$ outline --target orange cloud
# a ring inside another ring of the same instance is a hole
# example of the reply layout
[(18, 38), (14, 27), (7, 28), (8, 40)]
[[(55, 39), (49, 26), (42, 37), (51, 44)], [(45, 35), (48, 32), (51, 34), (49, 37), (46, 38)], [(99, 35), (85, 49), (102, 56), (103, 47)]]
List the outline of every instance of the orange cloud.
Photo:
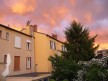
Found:
[(67, 8), (63, 7), (54, 7), (53, 9), (48, 12), (50, 13), (44, 12), (42, 13), (44, 14), (42, 14), (45, 19), (47, 22), (48, 23), (52, 26), (58, 25), (57, 24), (59, 21), (60, 23), (60, 20), (64, 18), (67, 14), (69, 11)]
[(99, 48), (100, 49), (108, 49), (108, 43), (100, 43), (102, 44), (98, 44), (100, 45)]
[(21, 15), (26, 13), (33, 12), (35, 10), (36, 4), (36, 0), (17, 0), (11, 7), (12, 12), (16, 13), (17, 14), (21, 14)]
[(93, 20), (91, 12), (89, 12), (85, 14), (84, 17), (86, 21), (86, 22), (91, 23)]
[(76, 4), (76, 0), (70, 0), (71, 4), (74, 5)]
[(2, 13), (1, 15), (0, 13), (0, 21), (2, 21), (3, 17)]
[(57, 9), (57, 13), (62, 17), (63, 17), (68, 13), (68, 9), (64, 7), (59, 8)]

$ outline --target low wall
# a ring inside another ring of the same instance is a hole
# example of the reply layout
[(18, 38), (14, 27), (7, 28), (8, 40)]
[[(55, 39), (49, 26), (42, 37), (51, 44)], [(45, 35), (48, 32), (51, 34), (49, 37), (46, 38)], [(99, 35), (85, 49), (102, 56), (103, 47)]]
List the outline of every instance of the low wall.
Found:
[(6, 81), (32, 81), (32, 78), (22, 77), (8, 77), (7, 76)]
[(36, 77), (8, 77), (7, 76), (6, 81), (40, 81), (38, 80), (45, 81), (42, 79), (47, 78), (48, 78), (49, 81), (49, 76), (50, 78), (51, 74), (44, 74)]

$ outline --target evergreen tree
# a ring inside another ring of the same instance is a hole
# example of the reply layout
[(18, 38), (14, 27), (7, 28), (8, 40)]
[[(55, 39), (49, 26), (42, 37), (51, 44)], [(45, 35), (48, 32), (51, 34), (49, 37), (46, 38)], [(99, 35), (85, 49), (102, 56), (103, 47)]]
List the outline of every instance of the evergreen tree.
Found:
[(99, 46), (94, 46), (94, 44), (96, 36), (92, 37), (89, 36), (89, 31), (88, 29), (83, 27), (81, 24), (74, 21), (73, 21), (71, 25), (67, 28), (66, 29), (65, 33), (67, 41), (65, 44), (65, 46), (67, 50), (67, 51), (62, 52), (62, 55), (60, 56), (59, 57), (56, 53), (55, 56), (50, 56), (49, 60), (52, 62), (53, 67), (52, 78), (56, 80), (57, 81), (63, 81), (64, 79), (68, 79), (68, 81), (73, 81), (73, 77), (74, 79), (77, 78), (77, 74), (78, 70), (82, 69), (81, 68), (78, 64), (78, 61), (88, 61), (92, 59), (94, 57), (95, 51), (98, 47)]
[(92, 59), (94, 57), (96, 49), (98, 48), (98, 44), (97, 46), (94, 46), (95, 44), (94, 45), (95, 39), (97, 36), (97, 35), (93, 37), (91, 37), (89, 36), (89, 32), (88, 28), (83, 28), (85, 27), (81, 25), (81, 24), (74, 21), (73, 22), (70, 26), (66, 28), (65, 35), (66, 35), (67, 43), (65, 43), (65, 45), (67, 49), (67, 51), (63, 53), (64, 57), (68, 59), (72, 59), (78, 61), (88, 61)]

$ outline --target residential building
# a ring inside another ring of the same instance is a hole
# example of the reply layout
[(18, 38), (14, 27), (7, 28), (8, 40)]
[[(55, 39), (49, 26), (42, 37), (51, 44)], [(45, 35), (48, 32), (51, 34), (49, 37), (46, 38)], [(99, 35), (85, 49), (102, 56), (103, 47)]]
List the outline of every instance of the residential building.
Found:
[(62, 48), (64, 44), (62, 43), (64, 42), (62, 42), (57, 39), (57, 35), (54, 35), (54, 34), (51, 36), (43, 33), (37, 32), (34, 33), (35, 41), (35, 59), (36, 57), (35, 62), (36, 71), (39, 72), (51, 72), (52, 70), (52, 65), (50, 61), (47, 59), (51, 56), (55, 56), (53, 55), (55, 54), (61, 55)]
[[(55, 54), (61, 55), (61, 51), (66, 51), (66, 49), (63, 42), (62, 42), (57, 39), (57, 35), (56, 34), (52, 34), (52, 36), (48, 35), (49, 34), (42, 33), (37, 31), (37, 26), (35, 25), (29, 25), (31, 26), (26, 26), (28, 27), (21, 32), (23, 32), (27, 34), (32, 34), (35, 38), (35, 45), (34, 43), (35, 47), (34, 45), (35, 49), (34, 47), (35, 53), (35, 68), (36, 72), (51, 72), (52, 70), (52, 65), (50, 61), (48, 59), (49, 57), (54, 55)], [(31, 28), (32, 27), (34, 28)], [(32, 32), (33, 31), (35, 32)]]
[[(48, 78), (51, 76), (52, 66), (51, 62), (48, 59), (49, 57), (54, 55), (55, 54), (61, 55), (61, 51), (65, 51), (64, 43), (60, 41), (57, 39), (57, 35), (53, 34), (51, 36), (47, 34), (43, 33), (37, 31), (37, 27), (36, 25), (32, 25), (28, 26), (20, 31), (16, 30), (6, 26), (0, 24), (0, 59), (0, 79), (1, 79), (0, 81), (5, 81), (5, 80), (2, 79), (6, 79), (6, 81), (39, 81), (48, 81)], [(9, 76), (6, 78), (4, 77)]]
[(105, 49), (101, 50), (97, 50), (96, 55), (101, 56), (108, 56), (108, 49)]
[(3, 81), (3, 78), (8, 75), (8, 76), (21, 74), (26, 73), (30, 73), (35, 71), (34, 64), (34, 37), (32, 37), (32, 36), (21, 32), (8, 27), (0, 24), (0, 81)]

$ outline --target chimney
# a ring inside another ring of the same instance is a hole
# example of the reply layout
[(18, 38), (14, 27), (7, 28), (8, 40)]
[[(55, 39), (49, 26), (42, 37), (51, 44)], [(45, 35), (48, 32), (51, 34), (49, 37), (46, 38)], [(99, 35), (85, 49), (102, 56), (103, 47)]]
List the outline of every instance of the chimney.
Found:
[(31, 34), (33, 37), (34, 34), (32, 33), (37, 32), (37, 25), (31, 25), (29, 26), (30, 30), (29, 28), (30, 32), (30, 36)]
[(37, 32), (37, 25), (33, 25), (32, 28), (33, 26), (33, 32)]
[(52, 37), (55, 39), (57, 39), (57, 35), (56, 34), (52, 34)]

